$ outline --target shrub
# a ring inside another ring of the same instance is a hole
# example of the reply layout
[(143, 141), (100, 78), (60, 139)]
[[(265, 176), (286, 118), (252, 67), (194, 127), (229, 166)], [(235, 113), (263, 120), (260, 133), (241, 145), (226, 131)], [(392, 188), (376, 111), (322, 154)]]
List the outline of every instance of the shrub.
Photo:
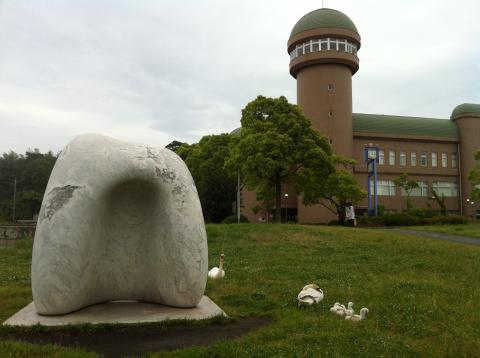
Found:
[(408, 214), (400, 213), (393, 213), (389, 214), (385, 214), (383, 217), (383, 220), (386, 226), (409, 226), (416, 225), (419, 223), (419, 219), (416, 218)]
[(360, 226), (378, 227), (385, 226), (385, 223), (383, 219), (383, 216), (371, 216), (365, 215), (360, 217), (359, 217), (357, 221), (357, 225)]
[(458, 215), (453, 215), (455, 216), (436, 216), (431, 218), (427, 218), (426, 221), (427, 224), (432, 225), (453, 224), (465, 224), (469, 222), (469, 220), (467, 217)]
[[(237, 215), (233, 215), (226, 217), (222, 222), (222, 224), (235, 224), (238, 222)], [(240, 215), (240, 223), (247, 223), (249, 222), (247, 218), (243, 215)]]
[(423, 219), (427, 218), (431, 218), (435, 216), (437, 212), (430, 208), (413, 208), (415, 209), (410, 209), (408, 212), (409, 215), (419, 218)]

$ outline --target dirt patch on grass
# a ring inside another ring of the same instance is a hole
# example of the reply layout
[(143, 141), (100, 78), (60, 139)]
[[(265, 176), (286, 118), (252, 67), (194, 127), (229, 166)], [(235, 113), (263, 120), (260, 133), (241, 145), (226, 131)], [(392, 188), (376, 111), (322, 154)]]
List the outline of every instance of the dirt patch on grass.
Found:
[(75, 347), (99, 353), (107, 357), (121, 357), (129, 355), (138, 355), (150, 352), (167, 351), (198, 346), (208, 346), (220, 340), (236, 339), (271, 322), (271, 318), (263, 318), (251, 317), (242, 320), (225, 323), (217, 323), (205, 326), (160, 327), (138, 326), (127, 327), (120, 330), (113, 329), (94, 332), (76, 332), (60, 331), (21, 333), (9, 333), (0, 335), (0, 339), (9, 339), (36, 344), (55, 344), (66, 347)]

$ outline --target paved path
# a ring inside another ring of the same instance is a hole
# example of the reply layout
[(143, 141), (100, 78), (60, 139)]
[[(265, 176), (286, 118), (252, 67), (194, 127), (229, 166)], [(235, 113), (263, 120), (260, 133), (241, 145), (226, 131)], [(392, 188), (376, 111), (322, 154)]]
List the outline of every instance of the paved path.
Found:
[(394, 228), (395, 231), (413, 235), (429, 237), (438, 239), (443, 240), (457, 242), (466, 244), (470, 244), (480, 246), (480, 238), (476, 238), (461, 236), (442, 233), (435, 232), (421, 231), (406, 229)]

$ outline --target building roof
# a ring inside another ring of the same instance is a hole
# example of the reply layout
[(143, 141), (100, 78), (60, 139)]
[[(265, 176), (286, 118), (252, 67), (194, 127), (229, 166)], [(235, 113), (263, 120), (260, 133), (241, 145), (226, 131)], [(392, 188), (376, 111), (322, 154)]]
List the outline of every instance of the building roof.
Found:
[(468, 114), (473, 114), (475, 117), (480, 116), (480, 104), (464, 103), (457, 106), (456, 106), (451, 115), (451, 119), (455, 119), (457, 117), (461, 115)]
[(439, 119), (415, 117), (395, 116), (389, 115), (367, 114), (353, 113), (353, 132), (365, 132), (400, 136), (423, 137), (442, 137), (452, 139), (459, 139), (458, 129), (455, 123), (446, 119)]
[(340, 28), (349, 30), (354, 32), (358, 34), (358, 30), (352, 20), (347, 16), (341, 12), (333, 9), (326, 8), (322, 8), (310, 12), (305, 15), (296, 23), (291, 32), (290, 37), (304, 31), (320, 28)]

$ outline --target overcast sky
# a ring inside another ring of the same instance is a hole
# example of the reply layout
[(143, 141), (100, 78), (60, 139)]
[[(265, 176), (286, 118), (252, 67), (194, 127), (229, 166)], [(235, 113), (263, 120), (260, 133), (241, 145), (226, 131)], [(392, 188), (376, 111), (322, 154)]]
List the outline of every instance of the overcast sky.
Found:
[[(148, 1), (34, 0), (0, 0), (0, 153), (12, 150), (23, 153), (29, 148), (58, 151), (78, 134), (95, 132), (130, 141), (163, 147), (174, 139), (194, 143), (204, 135), (228, 132), (238, 127), (242, 108), (259, 94), (272, 97), (283, 95), (296, 104), (296, 82), (288, 73), (289, 58), (286, 45), (291, 29), (303, 14), (323, 6), (320, 0), (279, 1), (165, 0)], [(354, 21), (361, 35), (360, 69), (353, 78), (353, 112), (449, 118), (455, 105), (466, 102), (480, 103), (480, 0), (415, 0), (392, 1), (324, 0), (325, 6), (342, 11)]]

